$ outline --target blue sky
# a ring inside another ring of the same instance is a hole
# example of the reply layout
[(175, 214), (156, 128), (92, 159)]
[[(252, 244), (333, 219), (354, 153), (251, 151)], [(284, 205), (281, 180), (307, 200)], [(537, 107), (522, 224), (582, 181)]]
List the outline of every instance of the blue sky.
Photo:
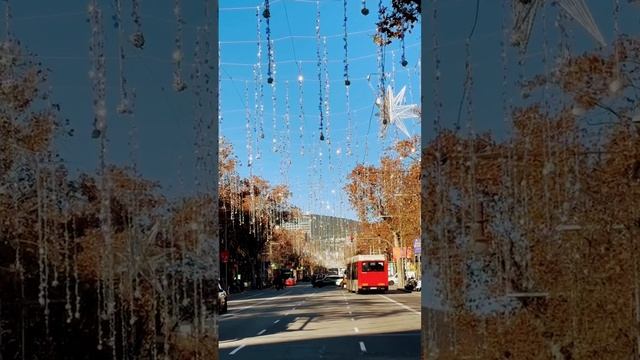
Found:
[[(379, 139), (377, 119), (372, 111), (375, 98), (373, 88), (377, 83), (376, 48), (372, 41), (376, 22), (375, 2), (368, 1), (372, 13), (366, 17), (360, 14), (361, 2), (349, 1), (348, 8), (349, 53), (350, 61), (353, 156), (347, 156), (347, 123), (343, 77), (342, 1), (321, 1), (321, 36), (327, 36), (328, 71), (330, 80), (329, 105), (331, 110), (329, 131), (330, 145), (317, 139), (319, 121), (315, 29), (316, 2), (290, 0), (274, 0), (271, 7), (276, 71), (276, 99), (277, 139), (284, 143), (285, 82), (289, 81), (291, 131), (290, 156), (272, 152), (272, 121), (271, 90), (266, 81), (267, 58), (263, 54), (264, 92), (264, 139), (255, 145), (263, 155), (255, 161), (253, 173), (269, 180), (272, 184), (287, 183), (293, 192), (293, 203), (307, 211), (339, 216), (354, 217), (342, 190), (347, 172), (358, 162), (376, 162), (382, 148), (401, 135), (392, 129), (386, 139)], [(135, 161), (142, 175), (161, 183), (168, 194), (188, 193), (194, 182), (195, 134), (194, 126), (196, 111), (193, 87), (179, 93), (172, 90), (174, 40), (177, 26), (173, 13), (174, 0), (140, 1), (141, 22), (146, 41), (143, 51), (125, 43), (124, 75), (127, 79), (129, 90), (136, 93), (134, 116), (119, 115), (115, 110), (120, 98), (117, 28), (113, 26), (114, 1), (99, 2), (104, 14), (105, 52), (107, 59), (108, 161), (122, 166)], [(51, 70), (50, 83), (55, 101), (61, 105), (63, 118), (68, 118), (76, 135), (58, 140), (58, 148), (69, 167), (76, 171), (95, 171), (98, 163), (97, 142), (90, 137), (93, 121), (89, 55), (90, 25), (86, 22), (88, 1), (55, 2), (34, 0), (11, 2), (10, 31)], [(254, 105), (253, 65), (256, 61), (257, 37), (255, 9), (262, 1), (227, 0), (220, 2), (221, 80), (222, 121), (219, 132), (231, 141), (241, 162), (240, 173), (245, 176), (249, 174), (247, 166), (244, 90), (247, 79), (251, 110)], [(394, 79), (397, 87), (407, 85), (412, 92), (406, 96), (408, 101), (419, 102), (419, 38), (417, 34), (406, 40), (407, 69), (400, 67), (399, 43), (388, 47), (386, 72), (392, 72), (392, 49), (396, 73)], [(207, 23), (202, 11), (204, 1), (181, 1), (185, 21), (183, 37), (184, 54), (183, 71), (189, 84), (197, 28)], [(297, 87), (298, 69), (295, 60), (301, 61), (304, 98), (304, 137), (299, 136), (299, 93)], [(130, 1), (123, 3), (123, 27), (127, 35), (134, 31)], [(408, 125), (414, 134), (419, 132), (418, 121), (409, 121)], [(280, 166), (283, 158), (292, 163), (284, 174)], [(266, 55), (265, 26), (261, 35)], [(372, 73), (370, 85), (365, 78)], [(305, 150), (300, 154), (302, 143)]]
[[(282, 142), (282, 136), (287, 137), (285, 122), (285, 93), (288, 85), (290, 110), (289, 152), (272, 152), (274, 136), (273, 127), (272, 90), (266, 82), (267, 74), (265, 26), (262, 22), (262, 66), (264, 90), (264, 126), (265, 138), (257, 142), (263, 157), (255, 162), (253, 173), (274, 181), (289, 184), (294, 194), (293, 202), (308, 211), (330, 215), (353, 217), (346, 197), (342, 190), (348, 173), (358, 162), (375, 163), (379, 159), (381, 151), (390, 141), (405, 136), (392, 129), (384, 139), (380, 138), (377, 118), (373, 109), (379, 76), (376, 47), (372, 40), (375, 30), (377, 2), (369, 1), (370, 15), (362, 16), (360, 1), (348, 1), (347, 19), (350, 88), (351, 128), (346, 111), (346, 100), (344, 79), (343, 1), (320, 1), (320, 35), (323, 40), (326, 36), (329, 85), (330, 128), (329, 133), (330, 144), (319, 140), (319, 90), (315, 26), (317, 6), (315, 1), (300, 1), (284, 0), (271, 2), (271, 30), (274, 43), (276, 110), (276, 144)], [(263, 3), (259, 1), (221, 1), (220, 23), (222, 98), (223, 119), (220, 132), (232, 141), (247, 174), (246, 122), (243, 102), (245, 86), (248, 85), (251, 111), (254, 105), (254, 67), (257, 56), (257, 27), (256, 6)], [(401, 57), (400, 42), (387, 47), (385, 68), (397, 91), (403, 86), (407, 86), (407, 103), (419, 103), (419, 61), (420, 39), (418, 30), (405, 40), (406, 57), (409, 63), (405, 69), (400, 65)], [(304, 124), (301, 138), (299, 104), (301, 96), (297, 79), (301, 73), (303, 78)], [(412, 135), (419, 133), (419, 121), (407, 120)], [(288, 170), (282, 171), (282, 158), (292, 163)], [(347, 133), (350, 128), (352, 141), (347, 141)], [(346, 155), (349, 147), (353, 155)], [(326, 94), (323, 74), (323, 90)]]
[[(264, 138), (257, 145), (262, 155), (251, 171), (273, 183), (288, 183), (294, 193), (293, 202), (305, 210), (330, 215), (354, 217), (342, 189), (348, 172), (358, 162), (375, 163), (384, 147), (403, 135), (392, 129), (384, 140), (378, 137), (378, 123), (373, 106), (377, 81), (376, 48), (373, 43), (377, 1), (366, 1), (371, 12), (367, 17), (360, 15), (361, 1), (348, 1), (349, 61), (351, 89), (352, 156), (346, 156), (347, 115), (343, 77), (342, 0), (321, 0), (321, 36), (327, 36), (331, 145), (318, 140), (319, 112), (315, 28), (316, 2), (307, 0), (272, 0), (271, 5), (271, 27), (276, 67), (276, 135), (272, 131), (271, 88), (264, 79)], [(147, 43), (142, 51), (125, 43), (126, 59), (123, 73), (136, 93), (135, 115), (120, 116), (115, 111), (119, 97), (118, 31), (113, 25), (114, 1), (102, 1), (106, 38), (109, 140), (108, 160), (123, 165), (135, 159), (142, 174), (161, 183), (168, 194), (188, 193), (194, 182), (195, 135), (194, 122), (197, 111), (192, 87), (178, 94), (171, 87), (174, 67), (172, 63), (176, 25), (173, 13), (174, 1), (164, 0), (140, 1), (141, 22)], [(76, 136), (62, 138), (57, 144), (71, 170), (94, 171), (97, 167), (97, 142), (91, 138), (92, 121), (89, 45), (90, 33), (86, 20), (88, 1), (63, 1), (10, 1), (12, 9), (10, 31), (51, 69), (50, 83), (54, 100), (62, 106), (62, 118), (68, 118)], [(477, 25), (470, 45), (474, 82), (472, 94), (474, 126), (477, 131), (491, 131), (500, 136), (506, 134), (502, 112), (503, 91), (510, 102), (520, 103), (513, 86), (519, 70), (528, 76), (541, 72), (545, 37), (549, 59), (557, 54), (558, 30), (554, 24), (557, 9), (548, 5), (546, 37), (541, 14), (537, 19), (527, 57), (527, 65), (520, 69), (516, 65), (516, 51), (508, 50), (508, 85), (503, 89), (500, 44), (504, 12), (500, 1), (481, 1)], [(220, 9), (222, 135), (231, 141), (241, 162), (240, 174), (249, 175), (247, 163), (244, 92), (247, 85), (253, 125), (254, 90), (253, 67), (256, 62), (256, 7), (263, 1), (247, 0), (221, 0)], [(444, 102), (442, 123), (451, 128), (456, 120), (464, 79), (465, 39), (473, 25), (475, 2), (470, 0), (437, 1), (439, 13), (436, 35), (440, 43), (441, 72), (440, 95)], [(392, 77), (396, 90), (405, 85), (411, 90), (407, 102), (420, 103), (419, 59), (420, 37), (417, 31), (406, 40), (407, 68), (400, 67), (400, 46), (397, 42), (387, 48), (386, 72), (396, 71)], [(202, 11), (204, 1), (183, 0), (184, 34), (184, 72), (187, 78), (192, 69), (196, 29), (207, 22)], [(611, 42), (613, 1), (588, 1), (605, 40)], [(638, 32), (638, 7), (621, 0), (620, 27), (623, 32)], [(569, 24), (574, 54), (597, 46), (578, 24)], [(298, 60), (301, 64), (304, 88), (304, 136), (299, 138)], [(431, 56), (424, 61), (430, 71), (424, 74), (428, 85), (424, 95), (430, 99), (434, 96), (434, 60)], [(129, 0), (123, 3), (124, 29), (127, 35), (134, 31)], [(284, 125), (286, 81), (289, 85), (290, 123), (289, 143)], [(288, 154), (271, 151), (274, 136), (279, 142), (288, 144)], [(264, 21), (261, 34), (263, 47), (262, 68), (265, 80), (267, 66)], [(431, 134), (434, 110), (425, 108), (427, 135)], [(420, 131), (418, 122), (411, 120), (406, 122), (414, 135)], [(288, 172), (281, 172), (282, 159), (292, 160)], [(432, 47), (433, 29), (430, 25), (426, 45)], [(371, 84), (365, 79), (372, 73)], [(299, 153), (304, 144), (304, 156)]]

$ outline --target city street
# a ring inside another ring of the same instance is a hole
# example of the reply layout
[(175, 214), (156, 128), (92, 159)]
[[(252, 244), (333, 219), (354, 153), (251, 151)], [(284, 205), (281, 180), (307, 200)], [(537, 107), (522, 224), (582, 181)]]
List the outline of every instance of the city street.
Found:
[(229, 302), (229, 312), (221, 316), (219, 324), (220, 341), (219, 345), (220, 359), (348, 359), (353, 357), (372, 359), (418, 359), (420, 348), (420, 293), (390, 292), (386, 294), (354, 294), (336, 287), (313, 288), (309, 283), (302, 283), (282, 290), (269, 289), (234, 295)]

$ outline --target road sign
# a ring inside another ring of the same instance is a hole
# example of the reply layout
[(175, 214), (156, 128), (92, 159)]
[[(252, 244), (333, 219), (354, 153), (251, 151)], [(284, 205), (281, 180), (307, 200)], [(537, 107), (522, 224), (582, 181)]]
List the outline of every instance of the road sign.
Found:
[(394, 260), (397, 260), (401, 258), (411, 258), (413, 257), (413, 253), (411, 248), (409, 247), (394, 247), (393, 250), (393, 256)]

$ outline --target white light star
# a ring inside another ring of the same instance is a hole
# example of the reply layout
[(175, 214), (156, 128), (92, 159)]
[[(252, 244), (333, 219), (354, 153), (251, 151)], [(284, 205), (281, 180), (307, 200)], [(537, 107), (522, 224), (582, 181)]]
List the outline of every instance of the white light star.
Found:
[(384, 136), (389, 125), (393, 124), (408, 137), (411, 137), (403, 121), (406, 119), (419, 119), (421, 114), (420, 108), (416, 104), (404, 105), (404, 99), (406, 88), (406, 86), (401, 89), (394, 97), (393, 91), (390, 86), (388, 86), (383, 98), (376, 99), (376, 104), (380, 111), (378, 114), (381, 124), (381, 136)]
[[(512, 30), (512, 44), (520, 47), (522, 51), (525, 51), (534, 25), (536, 15), (539, 9), (544, 7), (546, 0), (531, 0), (529, 1), (515, 0), (513, 2), (514, 26)], [(597, 25), (593, 17), (585, 0), (558, 0), (557, 4), (577, 22), (598, 42), (600, 46), (606, 46), (606, 42)]]

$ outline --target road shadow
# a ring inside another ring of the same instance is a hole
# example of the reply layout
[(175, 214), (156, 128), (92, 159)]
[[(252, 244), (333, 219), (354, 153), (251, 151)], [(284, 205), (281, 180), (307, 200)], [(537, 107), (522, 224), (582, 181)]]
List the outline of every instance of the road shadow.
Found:
[[(334, 287), (314, 289), (313, 293), (304, 294), (305, 298), (313, 294), (313, 299), (302, 303), (302, 299), (299, 294), (292, 294), (292, 301), (279, 301), (275, 303), (267, 301), (256, 304), (252, 304), (250, 309), (229, 312), (229, 316), (219, 322), (219, 334), (221, 342), (237, 340), (243, 333), (242, 329), (225, 327), (226, 321), (245, 321), (258, 322), (262, 320), (269, 324), (267, 335), (301, 333), (313, 333), (316, 329), (306, 329), (311, 322), (330, 324), (342, 321), (379, 321), (402, 328), (406, 328), (407, 321), (412, 321), (412, 317), (415, 316), (416, 328), (420, 329), (420, 317), (408, 310), (390, 302), (381, 296), (363, 294), (355, 295)], [(344, 291), (345, 298), (349, 301), (349, 306), (341, 299), (336, 301), (336, 292)], [(278, 319), (278, 323), (273, 323), (273, 319)]]
[(420, 358), (420, 330), (415, 331), (406, 331), (371, 334), (358, 334), (342, 336), (332, 336), (322, 338), (280, 341), (276, 338), (265, 339), (263, 343), (246, 345), (232, 355), (230, 354), (239, 347), (230, 347), (221, 346), (219, 350), (220, 359), (259, 359), (282, 360), (318, 359), (339, 360), (357, 358), (373, 359), (414, 360)]

